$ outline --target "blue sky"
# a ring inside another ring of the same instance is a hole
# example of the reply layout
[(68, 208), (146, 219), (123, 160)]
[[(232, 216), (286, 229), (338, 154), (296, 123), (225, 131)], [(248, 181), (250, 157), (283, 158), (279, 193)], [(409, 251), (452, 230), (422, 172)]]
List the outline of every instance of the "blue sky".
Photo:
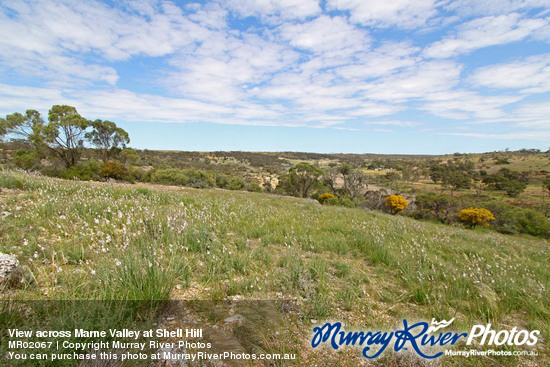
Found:
[(112, 120), (129, 132), (132, 147), (146, 149), (292, 151), (375, 153), (426, 153), (431, 154), (527, 148), (549, 149), (550, 140), (550, 3), (546, 0), (393, 0), (223, 0), (198, 2), (186, 1), (119, 0), (107, 1), (4, 1), (0, 2), (0, 115), (36, 109), (44, 113), (54, 104), (72, 104), (84, 117)]

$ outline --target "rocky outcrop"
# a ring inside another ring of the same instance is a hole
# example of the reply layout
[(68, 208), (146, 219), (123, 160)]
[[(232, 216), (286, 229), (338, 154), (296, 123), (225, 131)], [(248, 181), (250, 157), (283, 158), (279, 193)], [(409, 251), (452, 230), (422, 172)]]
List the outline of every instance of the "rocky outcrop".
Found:
[(2, 253), (0, 253), (0, 282), (2, 282), (7, 279), (10, 274), (14, 272), (15, 269), (19, 267), (19, 262), (16, 256)]
[(20, 265), (16, 255), (12, 255), (0, 253), (0, 291), (11, 288), (23, 288), (30, 284), (33, 284), (34, 278), (28, 268)]

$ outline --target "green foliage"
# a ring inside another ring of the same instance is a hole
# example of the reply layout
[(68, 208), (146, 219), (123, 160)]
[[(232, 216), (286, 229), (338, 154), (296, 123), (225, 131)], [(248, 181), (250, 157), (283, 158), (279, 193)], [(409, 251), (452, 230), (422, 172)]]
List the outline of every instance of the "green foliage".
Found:
[(245, 186), (246, 183), (245, 182), (241, 177), (230, 177), (228, 180), (226, 188), (230, 190), (242, 190)]
[(338, 197), (333, 196), (327, 198), (323, 201), (323, 205), (337, 206), (340, 205), (340, 201)]
[(18, 138), (28, 139), (31, 143), (34, 139), (36, 134), (40, 129), (44, 123), (44, 121), (37, 110), (27, 110), (25, 115), (18, 113), (14, 113), (6, 116), (6, 118), (0, 118), (0, 136), (7, 134), (10, 134)]
[(348, 163), (342, 163), (337, 169), (338, 173), (342, 174), (344, 177), (348, 175), (353, 171), (353, 167)]
[(525, 233), (535, 236), (539, 236), (550, 237), (550, 221), (542, 214), (530, 209), (520, 208), (501, 201), (493, 200), (481, 204), (481, 206), (489, 210), (495, 214), (496, 219), (494, 223), (496, 230), (502, 233), (512, 234)]
[(281, 178), (280, 184), (289, 195), (300, 196), (304, 198), (308, 197), (315, 185), (319, 183), (319, 178), (323, 172), (320, 168), (305, 162), (301, 162), (291, 168), (288, 174)]
[(483, 182), (491, 188), (495, 190), (505, 191), (507, 195), (513, 197), (517, 196), (523, 192), (527, 186), (528, 182), (528, 178), (526, 173), (522, 173), (505, 168), (501, 168), (497, 173), (490, 175), (484, 176)]
[(467, 160), (454, 159), (445, 163), (437, 162), (439, 161), (432, 162), (429, 168), (430, 179), (436, 183), (441, 182), (445, 188), (450, 189), (452, 195), (455, 190), (468, 188), (470, 187), (475, 166), (474, 162)]
[[(434, 219), (443, 222), (450, 222), (451, 218), (456, 212), (458, 204), (457, 200), (449, 196), (442, 193), (430, 192), (416, 194), (415, 205), (420, 212), (415, 214), (422, 219)], [(420, 213), (426, 213), (423, 215)]]
[(126, 148), (121, 151), (119, 155), (120, 159), (125, 165), (128, 164), (133, 164), (139, 160), (139, 157), (136, 151), (132, 148)]
[(337, 197), (329, 193), (323, 193), (318, 199), (318, 200), (322, 205), (335, 206), (342, 206), (346, 207), (351, 208), (355, 207), (355, 205), (351, 199), (346, 197)]
[(495, 164), (498, 165), (503, 165), (510, 164), (510, 161), (505, 157), (499, 157), (495, 158)]
[(355, 205), (353, 201), (349, 198), (345, 197), (341, 198), (339, 198), (339, 204), (342, 206), (346, 207), (351, 208), (355, 207)]
[(103, 163), (93, 160), (87, 160), (89, 161), (80, 162), (62, 171), (59, 175), (60, 178), (71, 179), (76, 179), (84, 181), (96, 181), (101, 180), (102, 176), (102, 171)]
[(189, 185), (190, 179), (182, 170), (173, 168), (175, 169), (159, 169), (154, 171), (151, 175), (151, 182), (170, 185)]
[(14, 155), (14, 164), (19, 168), (27, 170), (33, 170), (37, 169), (40, 165), (40, 155), (36, 151), (32, 150), (17, 150)]
[(98, 150), (100, 158), (105, 162), (115, 157), (130, 141), (128, 133), (121, 128), (116, 126), (115, 122), (99, 120), (100, 119), (91, 122), (92, 131), (85, 134), (85, 136)]
[(247, 191), (254, 192), (261, 192), (263, 191), (259, 184), (255, 182), (253, 182), (248, 184), (247, 183), (246, 189)]
[(402, 177), (400, 173), (396, 171), (388, 171), (384, 176), (385, 182), (386, 180), (388, 184), (391, 189), (395, 190), (397, 189), (399, 180), (401, 180)]
[(190, 169), (188, 170), (184, 170), (185, 174), (190, 178), (190, 186), (197, 188), (209, 188), (216, 187), (215, 175), (213, 172), (209, 172), (200, 170), (194, 170)]
[(189, 169), (184, 170), (173, 168), (167, 169), (159, 169), (154, 171), (151, 175), (151, 182), (169, 185), (192, 186), (190, 187), (201, 188), (216, 187), (216, 181), (213, 173), (204, 171)]
[(3, 140), (4, 136), (8, 133), (8, 129), (9, 127), (8, 123), (5, 118), (0, 118), (0, 141)]
[(49, 151), (52, 156), (60, 159), (66, 168), (70, 168), (77, 163), (81, 155), (84, 144), (85, 134), (86, 129), (90, 126), (90, 122), (81, 116), (74, 107), (63, 105), (54, 105), (49, 112), (47, 125), (41, 125), (37, 131), (35, 140), (37, 144)]

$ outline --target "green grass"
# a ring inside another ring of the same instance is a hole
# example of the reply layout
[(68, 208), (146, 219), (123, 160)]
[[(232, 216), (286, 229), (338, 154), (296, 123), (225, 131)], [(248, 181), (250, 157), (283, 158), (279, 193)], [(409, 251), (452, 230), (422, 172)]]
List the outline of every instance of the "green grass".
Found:
[[(546, 339), (550, 328), (550, 311), (547, 291), (549, 284), (549, 242), (543, 239), (503, 235), (484, 229), (471, 230), (356, 209), (320, 206), (311, 201), (263, 194), (218, 190), (200, 190), (162, 187), (73, 182), (12, 172), (0, 172), (0, 185), (10, 190), (1, 192), (0, 211), (9, 213), (0, 224), (0, 252), (16, 254), (36, 278), (35, 285), (15, 293), (22, 299), (122, 300), (217, 299), (292, 299), (301, 305), (293, 320), (302, 334), (301, 340), (307, 340), (312, 320), (338, 319), (358, 329), (387, 328), (400, 323), (403, 318), (428, 320), (456, 318), (454, 328), (468, 330), (473, 324), (492, 323), (494, 329), (515, 326), (541, 330)], [(462, 360), (465, 365), (477, 365), (475, 359)], [(542, 363), (550, 361), (542, 351)], [(510, 359), (505, 364), (514, 365), (519, 361)]]

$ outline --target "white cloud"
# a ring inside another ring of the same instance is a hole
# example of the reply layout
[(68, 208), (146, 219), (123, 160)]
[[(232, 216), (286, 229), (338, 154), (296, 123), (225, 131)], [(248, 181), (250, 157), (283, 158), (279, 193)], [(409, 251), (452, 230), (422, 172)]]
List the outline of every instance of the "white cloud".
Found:
[(400, 70), (407, 68), (411, 68), (422, 61), (420, 57), (416, 56), (419, 48), (411, 46), (408, 42), (386, 42), (377, 48), (364, 53), (356, 60), (351, 61), (346, 65), (338, 67), (335, 71), (338, 75), (348, 80), (356, 81), (361, 80), (377, 78), (391, 75)]
[(470, 137), (486, 139), (490, 138), (491, 139), (518, 140), (530, 140), (537, 141), (546, 142), (550, 140), (550, 130), (540, 131), (523, 131), (520, 130), (511, 132), (503, 133), (465, 133), (453, 132), (437, 133), (440, 135), (452, 135)]
[[(346, 115), (352, 117), (374, 117), (391, 115), (403, 110), (404, 108), (403, 106), (394, 104), (395, 105), (374, 102), (368, 101), (363, 101), (359, 107), (346, 112)], [(410, 124), (394, 120), (389, 121), (376, 122), (376, 124), (406, 125)]]
[(10, 114), (16, 112), (23, 112), (28, 109), (34, 109), (46, 111), (54, 104), (62, 104), (66, 99), (63, 95), (60, 89), (54, 88), (42, 88), (15, 86), (7, 84), (0, 84), (0, 115)]
[(207, 3), (204, 7), (196, 6), (193, 13), (189, 15), (190, 19), (195, 22), (205, 26), (211, 29), (222, 29), (227, 28), (227, 24), (226, 19), (229, 12), (218, 4)]
[(286, 24), (280, 27), (280, 31), (283, 37), (290, 42), (290, 45), (298, 48), (316, 53), (335, 53), (365, 51), (369, 48), (370, 40), (365, 31), (359, 29), (349, 24), (345, 18), (322, 15), (309, 22), (304, 23)]
[(548, 99), (536, 102), (524, 103), (513, 111), (510, 117), (512, 122), (519, 127), (550, 129), (550, 122), (549, 118), (550, 114), (550, 100)]
[[(544, 8), (535, 1), (504, 1), (507, 11), (496, 10), (496, 2), (448, 1), (370, 1), (330, 0), (326, 1), (270, 0), (250, 1), (222, 0), (178, 6), (172, 1), (141, 0), (137, 1), (123, 0), (112, 2), (62, 0), (52, 1), (5, 1), (0, 4), (0, 63), (0, 109), (6, 113), (33, 108), (46, 110), (54, 104), (64, 103), (76, 106), (83, 116), (121, 121), (172, 122), (207, 122), (250, 125), (326, 127), (346, 129), (375, 125), (417, 127), (409, 114), (440, 118), (438, 122), (423, 125), (428, 129), (458, 121), (462, 124), (507, 124), (519, 129), (548, 130), (548, 106), (528, 104), (523, 100), (528, 94), (550, 92), (550, 57), (548, 53), (480, 67), (469, 76), (463, 74), (468, 67), (448, 58), (484, 47), (517, 41), (550, 39), (549, 21), (539, 14)], [(489, 15), (457, 25), (461, 17)], [(402, 29), (416, 29), (414, 36), (404, 37)], [(423, 39), (440, 39), (424, 49)], [(134, 68), (150, 74), (128, 76)], [(36, 87), (9, 86), (28, 81)], [(394, 28), (391, 32), (379, 32), (375, 27)], [(492, 88), (488, 96), (476, 87)], [(444, 38), (438, 33), (442, 28), (450, 32)], [(442, 7), (453, 13), (437, 13)], [(426, 32), (417, 38), (419, 26)], [(155, 92), (148, 91), (148, 84), (153, 84)], [(320, 4), (330, 11), (323, 14)]]
[(485, 96), (471, 91), (461, 90), (455, 90), (442, 93), (435, 93), (428, 96), (420, 108), (430, 112), (434, 115), (451, 119), (466, 119), (471, 118), (480, 119), (501, 118), (507, 115), (501, 108), (521, 100), (521, 96), (508, 95), (490, 96)]
[(295, 52), (256, 34), (244, 33), (238, 36), (230, 33), (216, 33), (196, 47), (185, 50), (172, 57), (170, 63), (177, 68), (169, 76), (167, 83), (182, 95), (208, 101), (236, 102), (247, 98), (247, 94), (252, 93), (256, 85), (270, 79), (274, 73), (286, 68), (297, 60), (298, 56)]
[(300, 19), (305, 19), (309, 17), (315, 16), (321, 13), (321, 9), (318, 0), (226, 0), (225, 3), (232, 11), (242, 17), (260, 17), (266, 21), (275, 22), (280, 22), (285, 20)]
[(441, 134), (456, 135), (483, 138), (505, 139), (518, 140), (522, 139), (536, 141), (546, 142), (550, 141), (550, 124), (547, 119), (550, 114), (550, 101), (548, 99), (540, 101), (524, 103), (517, 105), (513, 108), (508, 109), (505, 114), (492, 118), (477, 118), (473, 120), (465, 122), (461, 127), (467, 131), (455, 132), (445, 132)]
[(419, 62), (399, 73), (380, 78), (370, 83), (364, 84), (365, 96), (373, 100), (380, 100), (398, 102), (405, 102), (410, 99), (420, 100), (439, 92), (444, 92), (448, 91), (459, 84), (462, 66), (453, 62), (441, 61), (432, 61), (428, 62)]
[(483, 15), (494, 15), (507, 14), (513, 12), (525, 10), (539, 9), (542, 10), (550, 8), (550, 3), (546, 0), (485, 0), (481, 1), (477, 0), (454, 0), (449, 2), (444, 7), (448, 10), (454, 11), (462, 16)]
[(522, 61), (492, 65), (477, 69), (470, 79), (473, 84), (477, 86), (487, 87), (497, 89), (519, 89), (523, 93), (541, 93), (550, 91), (550, 54), (546, 54), (529, 57)]
[[(192, 15), (198, 17), (195, 23), (185, 16), (180, 8), (169, 2), (156, 3), (140, 1), (130, 3), (133, 8), (116, 10), (100, 2), (66, 0), (55, 2), (42, 1), (36, 2), (10, 2), (0, 5), (0, 53), (2, 57), (0, 61), (5, 67), (18, 69), (35, 76), (40, 73), (50, 74), (48, 79), (74, 77), (78, 79), (101, 80), (113, 84), (118, 79), (115, 70), (101, 64), (101, 56), (107, 60), (125, 60), (136, 55), (155, 57), (167, 55), (182, 47), (187, 46), (208, 37), (212, 24), (201, 25), (204, 11), (219, 12), (214, 6), (205, 10), (201, 9)], [(147, 17), (137, 15), (133, 12), (147, 13)]]
[(391, 1), (383, 0), (327, 0), (327, 9), (334, 10), (348, 11), (353, 22), (364, 25), (380, 27), (395, 27), (407, 29), (415, 28), (424, 25), (426, 21), (437, 14), (436, 5), (435, 0), (395, 0)]
[(426, 48), (424, 53), (426, 57), (439, 58), (446, 58), (465, 53), (469, 53), (478, 49), (490, 46), (506, 44), (524, 39), (531, 36), (537, 36), (550, 33), (550, 25), (548, 20), (535, 18), (533, 19), (524, 18), (518, 13), (511, 14), (479, 18), (463, 24), (459, 28), (457, 34), (436, 42)]

